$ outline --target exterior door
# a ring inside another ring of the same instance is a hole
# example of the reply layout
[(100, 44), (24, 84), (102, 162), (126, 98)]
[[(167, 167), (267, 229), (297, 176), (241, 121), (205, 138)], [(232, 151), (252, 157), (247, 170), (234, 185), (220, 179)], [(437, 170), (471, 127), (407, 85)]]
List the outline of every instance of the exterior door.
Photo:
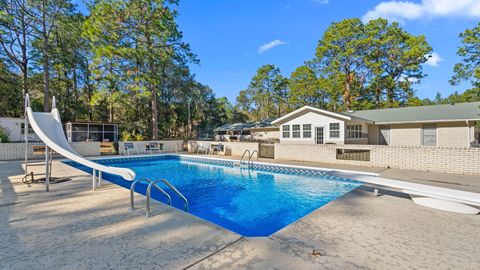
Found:
[(315, 130), (315, 143), (318, 144), (324, 144), (324, 128), (322, 127), (316, 127)]
[(390, 143), (390, 127), (386, 125), (381, 125), (379, 128), (379, 144), (382, 145), (389, 145)]

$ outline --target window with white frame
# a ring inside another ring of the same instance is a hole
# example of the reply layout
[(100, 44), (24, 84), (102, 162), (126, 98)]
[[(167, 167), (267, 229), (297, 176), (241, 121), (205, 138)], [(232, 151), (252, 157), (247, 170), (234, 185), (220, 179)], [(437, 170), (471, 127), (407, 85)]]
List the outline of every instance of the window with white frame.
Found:
[(422, 145), (427, 146), (436, 146), (437, 144), (437, 136), (436, 125), (434, 124), (424, 124), (422, 128)]
[(300, 129), (300, 125), (298, 124), (294, 124), (296, 125), (292, 125), (292, 138), (300, 138), (300, 133), (301, 133)]
[(330, 138), (339, 138), (340, 136), (340, 124), (338, 123), (330, 123), (329, 126), (329, 130)]
[(347, 138), (352, 139), (362, 138), (362, 125), (360, 124), (347, 124)]
[(311, 138), (311, 124), (303, 124), (303, 138)]
[(282, 137), (285, 138), (289, 138), (290, 136), (290, 126), (288, 125), (283, 125), (282, 128)]

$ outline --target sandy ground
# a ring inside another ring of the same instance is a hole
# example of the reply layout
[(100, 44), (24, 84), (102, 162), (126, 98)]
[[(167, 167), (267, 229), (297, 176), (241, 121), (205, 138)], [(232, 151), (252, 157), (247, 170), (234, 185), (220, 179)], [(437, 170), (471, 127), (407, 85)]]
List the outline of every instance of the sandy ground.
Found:
[[(386, 195), (375, 198), (371, 193), (359, 190), (353, 191), (321, 208), (268, 238), (245, 238), (179, 210), (157, 203), (152, 206), (154, 216), (148, 219), (144, 217), (144, 197), (136, 195), (137, 211), (129, 212), (129, 192), (125, 189), (106, 183), (96, 191), (91, 191), (91, 176), (54, 160), (54, 176), (71, 176), (73, 181), (50, 186), (52, 191), (46, 193), (41, 185), (27, 186), (19, 182), (22, 174), (21, 161), (0, 162), (0, 269), (344, 269), (480, 269), (480, 216), (461, 215), (417, 206), (408, 199)], [(41, 173), (45, 168), (40, 165), (32, 168)]]

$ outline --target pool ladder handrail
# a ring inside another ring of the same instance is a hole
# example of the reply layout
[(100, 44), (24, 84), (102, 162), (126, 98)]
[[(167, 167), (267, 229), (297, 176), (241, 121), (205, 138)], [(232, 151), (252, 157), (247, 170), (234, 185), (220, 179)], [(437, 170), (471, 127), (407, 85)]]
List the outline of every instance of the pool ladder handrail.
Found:
[(153, 181), (147, 178), (136, 179), (131, 185), (130, 190), (130, 203), (131, 207), (130, 210), (133, 211), (134, 209), (134, 193), (136, 184), (140, 182), (147, 182), (148, 184), (146, 194), (146, 217), (150, 217), (150, 201), (152, 186), (158, 190), (167, 197), (169, 206), (173, 205), (171, 197), (164, 189), (160, 188), (157, 184), (159, 182), (163, 182), (168, 186), (180, 197), (184, 200), (185, 204), (185, 209), (188, 213), (188, 201), (184, 195), (177, 189), (165, 179), (158, 179)]
[(162, 182), (175, 192), (184, 202), (184, 211), (188, 212), (188, 201), (184, 195), (168, 181), (164, 179), (158, 179), (153, 181), (148, 185), (146, 195), (146, 217), (150, 217), (150, 204), (151, 192), (151, 188), (152, 186), (156, 186), (156, 183), (161, 182)]
[[(130, 187), (130, 210), (133, 211), (134, 209), (134, 193), (136, 184), (140, 182), (145, 182), (149, 183), (149, 187), (152, 182), (153, 181), (148, 178), (141, 178), (132, 182), (132, 183)], [(171, 198), (169, 194), (164, 190), (156, 185), (154, 187), (166, 196), (169, 202), (169, 205), (171, 205)]]
[[(253, 155), (256, 153), (257, 160), (258, 162), (259, 154), (257, 150), (253, 150), (251, 153), (249, 149), (245, 150), (240, 160), (240, 168), (244, 163), (245, 165), (245, 161), (243, 160), (246, 154), (248, 158), (246, 165), (247, 163), (247, 168), (251, 168), (249, 167), (253, 164), (252, 161)], [(248, 152), (248, 156), (247, 154)]]
[[(245, 164), (243, 160), (246, 154), (248, 153), (247, 158), (251, 159), (250, 158), (251, 153), (250, 150), (246, 149), (248, 150), (245, 150), (240, 160), (240, 166), (241, 168), (243, 164)], [(248, 160), (247, 163), (247, 167), (249, 163), (249, 162)]]
[(255, 153), (257, 154), (256, 157), (257, 162), (259, 158), (259, 152), (257, 150), (253, 150), (250, 156), (249, 157), (249, 167), (252, 166), (253, 162), (252, 163), (252, 158)]

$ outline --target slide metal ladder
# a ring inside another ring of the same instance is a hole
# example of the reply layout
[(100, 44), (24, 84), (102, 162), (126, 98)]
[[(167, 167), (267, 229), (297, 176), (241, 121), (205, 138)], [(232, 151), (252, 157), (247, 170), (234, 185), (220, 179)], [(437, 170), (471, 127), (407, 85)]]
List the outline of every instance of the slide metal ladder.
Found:
[(146, 217), (150, 217), (150, 208), (151, 190), (154, 188), (161, 192), (167, 199), (170, 206), (172, 205), (172, 200), (170, 194), (164, 190), (156, 184), (162, 182), (175, 192), (184, 202), (184, 210), (188, 213), (188, 201), (184, 195), (176, 188), (170, 183), (167, 180), (163, 179), (152, 180), (147, 178), (136, 179), (131, 185), (130, 190), (130, 206), (131, 206), (130, 210), (133, 211), (134, 209), (134, 193), (136, 184), (140, 182), (144, 182), (148, 183), (146, 194)]

